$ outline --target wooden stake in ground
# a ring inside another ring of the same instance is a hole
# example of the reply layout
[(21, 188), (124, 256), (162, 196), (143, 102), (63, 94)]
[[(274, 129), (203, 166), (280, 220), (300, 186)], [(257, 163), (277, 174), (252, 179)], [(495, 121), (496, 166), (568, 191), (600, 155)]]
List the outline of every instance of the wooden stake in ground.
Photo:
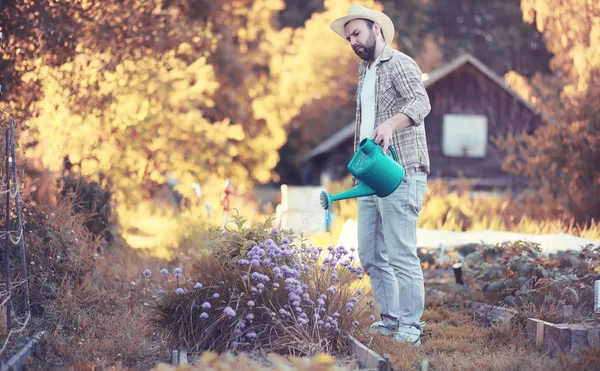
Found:
[(24, 237), (22, 221), (21, 203), (19, 190), (15, 149), (15, 126), (14, 121), (11, 117), (9, 120), (10, 124), (11, 149), (13, 178), (15, 186), (15, 201), (17, 213), (18, 237), (22, 273), (25, 281), (24, 290), (24, 301), (26, 314), (30, 312), (29, 288), (28, 281), (28, 276), (26, 258), (26, 254), (24, 244)]

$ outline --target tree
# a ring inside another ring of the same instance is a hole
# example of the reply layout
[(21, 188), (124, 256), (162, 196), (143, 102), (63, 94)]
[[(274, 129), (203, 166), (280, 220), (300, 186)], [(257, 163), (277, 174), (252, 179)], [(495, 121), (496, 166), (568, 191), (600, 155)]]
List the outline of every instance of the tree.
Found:
[(528, 175), (534, 182), (535, 189), (551, 196), (557, 210), (583, 224), (600, 219), (600, 111), (600, 92), (597, 87), (600, 83), (600, 44), (595, 41), (600, 39), (600, 3), (583, 0), (573, 0), (568, 2), (557, 0), (542, 2), (531, 0), (521, 0), (524, 21), (535, 23), (539, 31), (543, 32), (549, 49), (554, 55), (550, 65), (554, 76), (537, 75), (527, 84), (514, 72), (509, 75), (509, 81), (526, 94), (533, 103), (538, 105), (547, 123), (531, 136), (509, 137), (503, 144), (511, 154), (504, 165), (506, 171)]
[(460, 0), (453, 1), (451, 7), (447, 0), (430, 0), (427, 11), (428, 26), (424, 31), (433, 35), (439, 44), (445, 59), (450, 60), (466, 52), (473, 54), (498, 74), (504, 74), (511, 69), (529, 78), (536, 72), (549, 73), (548, 65), (551, 55), (546, 49), (543, 36), (535, 27), (522, 20), (522, 13), (519, 6), (520, 0), (496, 0), (492, 1)]

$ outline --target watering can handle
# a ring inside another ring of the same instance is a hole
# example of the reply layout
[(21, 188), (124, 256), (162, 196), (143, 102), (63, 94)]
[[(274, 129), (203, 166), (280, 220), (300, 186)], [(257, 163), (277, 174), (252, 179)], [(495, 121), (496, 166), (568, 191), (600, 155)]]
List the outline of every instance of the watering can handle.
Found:
[[(394, 161), (398, 162), (398, 157), (396, 152), (394, 148), (390, 145), (388, 145), (388, 152), (391, 156)], [(383, 151), (383, 148), (380, 144), (380, 146), (382, 149)]]

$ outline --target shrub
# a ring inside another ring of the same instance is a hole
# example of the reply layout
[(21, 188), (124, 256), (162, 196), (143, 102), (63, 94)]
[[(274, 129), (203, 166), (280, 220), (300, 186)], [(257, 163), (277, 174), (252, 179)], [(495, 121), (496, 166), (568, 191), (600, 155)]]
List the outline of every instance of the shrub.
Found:
[[(74, 212), (75, 208), (72, 201), (65, 201), (51, 208), (43, 205), (33, 207), (28, 206), (24, 215), (24, 231), (29, 277), (32, 314), (36, 316), (43, 316), (48, 324), (64, 324), (66, 329), (71, 327), (67, 318), (72, 314), (71, 310), (66, 309), (68, 302), (66, 298), (75, 290), (82, 286), (95, 270), (95, 265), (102, 242), (102, 238), (94, 238), (92, 233), (84, 226), (87, 219), (87, 214)], [(12, 262), (18, 262), (16, 255)]]
[[(243, 219), (236, 216), (232, 227), (224, 231), (211, 228), (206, 238), (205, 257), (168, 272), (164, 267), (158, 275), (146, 270), (149, 285), (159, 285), (148, 319), (155, 328), (166, 335), (171, 348), (183, 346), (192, 351), (213, 350), (220, 352), (233, 348), (241, 350), (261, 347), (273, 352), (300, 355), (313, 355), (319, 352), (335, 352), (344, 349), (346, 335), (358, 324), (355, 320), (362, 310), (363, 290), (359, 288), (363, 268), (355, 266), (354, 254), (341, 246), (324, 249), (308, 246), (302, 236), (297, 236), (291, 231), (279, 231), (271, 226), (270, 219), (252, 227), (246, 227)], [(165, 276), (156, 281), (152, 276)], [(319, 264), (322, 250), (324, 260)]]
[(70, 199), (75, 214), (85, 214), (86, 216), (84, 223), (85, 227), (91, 232), (94, 237), (100, 237), (109, 243), (114, 242), (114, 237), (109, 229), (115, 222), (110, 202), (111, 200), (111, 195), (110, 191), (104, 188), (97, 182), (91, 182), (82, 177), (70, 176), (64, 176), (61, 180), (59, 186), (60, 197), (59, 202), (64, 202)]
[[(84, 313), (88, 314), (98, 309), (98, 305), (105, 299), (98, 292), (98, 275), (97, 266), (102, 257), (103, 246), (110, 244), (105, 238), (111, 215), (106, 192), (94, 183), (88, 183), (85, 179), (69, 178), (63, 188), (59, 188), (60, 195), (56, 204), (43, 203), (39, 204), (25, 203), (23, 210), (23, 226), (29, 284), (30, 303), (32, 314), (37, 325), (42, 329), (60, 330), (65, 335), (77, 333)], [(19, 259), (16, 248), (10, 261), (15, 265), (13, 272), (20, 274)], [(13, 293), (15, 303), (21, 306), (22, 288), (18, 287)]]

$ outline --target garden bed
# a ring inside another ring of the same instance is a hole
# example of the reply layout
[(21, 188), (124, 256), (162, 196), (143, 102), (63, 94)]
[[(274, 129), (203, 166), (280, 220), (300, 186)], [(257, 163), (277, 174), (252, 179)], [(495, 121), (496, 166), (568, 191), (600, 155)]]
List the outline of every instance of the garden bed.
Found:
[[(600, 321), (585, 323), (554, 323), (530, 317), (524, 319), (525, 327), (519, 326), (524, 337), (539, 350), (546, 351), (551, 355), (556, 355), (560, 353), (575, 352), (584, 349), (600, 348)], [(486, 327), (498, 325), (511, 325), (523, 320), (524, 313), (516, 309), (468, 300), (464, 300), (465, 306), (482, 327)], [(443, 298), (450, 298), (453, 294), (437, 290), (429, 290), (430, 295), (436, 295)]]

